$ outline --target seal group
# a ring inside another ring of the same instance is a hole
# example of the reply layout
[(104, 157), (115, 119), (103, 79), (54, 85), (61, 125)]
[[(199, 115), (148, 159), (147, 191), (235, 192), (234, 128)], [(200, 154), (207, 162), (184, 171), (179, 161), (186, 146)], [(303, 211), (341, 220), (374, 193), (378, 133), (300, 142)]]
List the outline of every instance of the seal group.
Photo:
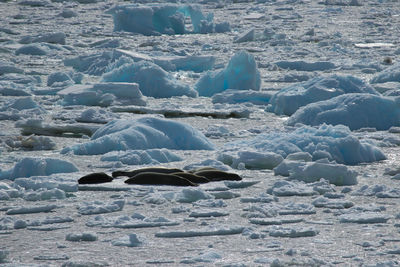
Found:
[(215, 168), (209, 167), (194, 169), (187, 171), (175, 168), (153, 167), (143, 168), (130, 171), (114, 171), (111, 176), (103, 172), (91, 173), (78, 179), (78, 184), (94, 184), (110, 182), (115, 178), (124, 177), (129, 178), (124, 182), (128, 184), (151, 185), (161, 185), (184, 186), (198, 186), (199, 184), (217, 181), (229, 180), (234, 181), (238, 181), (243, 179), (238, 174), (224, 171)]

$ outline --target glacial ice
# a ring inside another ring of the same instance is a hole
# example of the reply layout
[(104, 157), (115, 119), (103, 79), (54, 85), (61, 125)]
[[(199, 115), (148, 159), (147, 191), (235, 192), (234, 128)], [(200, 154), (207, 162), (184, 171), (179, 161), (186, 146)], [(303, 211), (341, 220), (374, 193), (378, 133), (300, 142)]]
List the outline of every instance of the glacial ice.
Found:
[(214, 149), (214, 145), (208, 141), (204, 135), (189, 125), (171, 120), (151, 117), (141, 117), (141, 118), (129, 120), (115, 120), (98, 129), (93, 135), (90, 141), (82, 144), (78, 144), (73, 146), (64, 148), (60, 153), (65, 153), (72, 152), (78, 155), (88, 155), (103, 154), (111, 151), (122, 150), (141, 149), (164, 148), (171, 149), (194, 150), (201, 149), (210, 150)]
[(332, 75), (330, 76), (320, 76), (307, 81), (295, 84), (282, 89), (272, 96), (267, 111), (280, 115), (287, 115), (289, 116), (296, 112), (297, 109), (310, 103), (316, 102), (332, 98), (339, 95), (351, 93), (365, 93), (377, 95), (379, 94), (370, 86), (364, 82), (362, 80), (352, 76), (346, 76)]
[(74, 164), (68, 161), (63, 160), (55, 158), (44, 158), (40, 157), (34, 158), (30, 157), (26, 157), (17, 162), (14, 167), (9, 170), (0, 172), (0, 179), (8, 179), (13, 180), (20, 177), (42, 176), (46, 176), (57, 173), (67, 173), (79, 171)]
[(356, 130), (362, 128), (375, 128), (378, 130), (387, 130), (394, 126), (400, 126), (400, 109), (399, 100), (395, 98), (369, 94), (345, 94), (327, 100), (309, 104), (300, 108), (288, 119), (287, 124), (292, 125), (299, 123), (310, 125), (319, 125), (324, 123), (329, 124), (336, 125), (340, 124), (348, 126), (352, 130)]
[(311, 155), (317, 152), (322, 151), (333, 160), (340, 164), (344, 164), (353, 165), (364, 162), (372, 162), (382, 160), (386, 158), (382, 151), (377, 147), (371, 144), (361, 141), (353, 135), (348, 127), (341, 125), (334, 126), (324, 124), (317, 127), (303, 126), (296, 129), (292, 132), (285, 133), (283, 132), (273, 132), (266, 134), (261, 134), (252, 139), (227, 143), (219, 153), (219, 155), (226, 154), (234, 155), (240, 151), (247, 151), (251, 148), (261, 153), (272, 152), (279, 154), (284, 158), (290, 154), (300, 152), (307, 152)]
[(139, 88), (138, 84), (125, 82), (110, 82), (108, 83), (98, 83), (91, 85), (72, 85), (58, 92), (59, 96), (63, 97), (62, 104), (65, 105), (76, 105), (97, 106), (106, 107), (113, 104), (137, 105), (142, 106), (147, 104)]
[(170, 74), (154, 63), (147, 61), (134, 62), (127, 58), (124, 57), (111, 66), (109, 71), (102, 76), (103, 81), (108, 82), (122, 82), (137, 83), (143, 95), (157, 98), (161, 98), (185, 95), (191, 97), (196, 97), (197, 93), (189, 86), (177, 80)]
[(117, 246), (118, 246), (137, 247), (142, 245), (143, 243), (144, 242), (140, 240), (136, 234), (129, 234), (129, 235), (121, 237), (121, 238), (112, 241), (112, 245)]
[(257, 65), (253, 56), (245, 51), (239, 51), (231, 58), (226, 68), (220, 71), (209, 71), (199, 79), (195, 85), (195, 90), (197, 90), (200, 96), (212, 96), (223, 91), (228, 89), (247, 90), (260, 90), (261, 81), (259, 69), (257, 69)]

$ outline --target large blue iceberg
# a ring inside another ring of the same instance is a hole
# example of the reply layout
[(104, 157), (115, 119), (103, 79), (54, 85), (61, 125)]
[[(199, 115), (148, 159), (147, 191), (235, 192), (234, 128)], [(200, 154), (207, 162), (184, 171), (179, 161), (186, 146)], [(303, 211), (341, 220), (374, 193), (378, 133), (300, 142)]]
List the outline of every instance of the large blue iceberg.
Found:
[(184, 5), (162, 4), (145, 5), (131, 4), (127, 4), (125, 5), (117, 5), (108, 10), (107, 13), (112, 14), (114, 22), (114, 31), (125, 31), (143, 34), (143, 35), (178, 34), (189, 33), (185, 26), (185, 18), (190, 17), (193, 29), (192, 33), (208, 33), (225, 31), (229, 31), (231, 27), (227, 27), (225, 23), (215, 24), (213, 21), (213, 14), (211, 13), (205, 16), (198, 5)]
[(143, 95), (158, 98), (166, 98), (174, 96), (180, 96), (185, 95), (191, 97), (197, 97), (197, 92), (187, 85), (177, 80), (170, 74), (154, 63), (147, 61), (134, 62), (133, 60), (123, 57), (112, 65), (109, 72), (105, 73), (102, 77), (103, 81), (108, 82), (126, 82), (139, 84), (139, 88)]
[(273, 152), (279, 154), (285, 158), (290, 154), (301, 152), (306, 152), (315, 157), (322, 155), (330, 160), (333, 160), (340, 164), (353, 165), (365, 162), (372, 162), (386, 159), (385, 155), (378, 147), (358, 139), (355, 135), (352, 134), (349, 128), (343, 125), (338, 125), (334, 126), (324, 124), (318, 127), (303, 126), (298, 128), (291, 132), (286, 133), (282, 132), (274, 132), (266, 134), (260, 134), (253, 139), (233, 142), (226, 144), (219, 154), (219, 158), (225, 162), (224, 158), (230, 158), (229, 155), (234, 155), (241, 151), (247, 151), (251, 150), (262, 153), (269, 152)]
[(98, 129), (93, 135), (89, 142), (64, 148), (60, 153), (67, 153), (72, 152), (78, 155), (89, 155), (104, 154), (111, 151), (120, 151), (144, 149), (162, 148), (184, 150), (210, 150), (214, 149), (214, 145), (200, 132), (189, 125), (171, 120), (152, 117), (141, 117), (141, 118), (129, 120), (115, 120)]
[(254, 57), (250, 54), (244, 51), (238, 51), (230, 60), (227, 67), (221, 71), (210, 71), (200, 78), (198, 82), (196, 83), (195, 88), (198, 92), (200, 96), (210, 96), (228, 89), (247, 90), (260, 90), (261, 82), (260, 73), (257, 67)]
[(369, 127), (379, 130), (386, 130), (393, 126), (400, 126), (400, 99), (368, 94), (346, 94), (331, 99), (310, 104), (297, 110), (289, 119), (287, 122), (290, 126), (299, 123), (310, 125), (319, 125), (324, 123), (333, 125), (342, 124), (347, 126), (352, 130)]
[(282, 89), (271, 97), (270, 104), (267, 109), (267, 111), (280, 115), (287, 115), (289, 116), (296, 112), (297, 109), (310, 103), (326, 100), (343, 94), (352, 93), (366, 93), (378, 95), (378, 93), (369, 85), (363, 82), (362, 80), (352, 76), (344, 76), (334, 75), (330, 76), (322, 76), (314, 78), (308, 81), (295, 84)]

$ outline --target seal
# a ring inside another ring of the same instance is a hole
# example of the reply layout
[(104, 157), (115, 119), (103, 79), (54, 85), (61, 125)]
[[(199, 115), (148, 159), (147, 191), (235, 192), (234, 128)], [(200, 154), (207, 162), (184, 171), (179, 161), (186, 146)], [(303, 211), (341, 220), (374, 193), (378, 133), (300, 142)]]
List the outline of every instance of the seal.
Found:
[(185, 186), (198, 186), (198, 185), (184, 178), (180, 177), (176, 175), (163, 173), (153, 172), (142, 172), (126, 180), (125, 183), (129, 184), (152, 185), (164, 185)]
[(105, 183), (110, 182), (114, 179), (112, 177), (103, 172), (98, 172), (96, 173), (92, 173), (84, 176), (79, 179), (78, 178), (78, 183), (81, 184), (90, 184)]
[(172, 173), (172, 175), (175, 175), (186, 179), (194, 183), (207, 183), (211, 181), (205, 177), (196, 175), (192, 173), (184, 172), (174, 172), (176, 173)]
[(216, 181), (231, 180), (238, 181), (243, 179), (237, 174), (218, 170), (207, 169), (209, 170), (205, 169), (204, 170), (200, 170), (194, 171), (193, 175), (194, 174), (200, 176), (202, 176), (210, 180), (211, 181)]
[(138, 174), (140, 173), (147, 172), (159, 173), (168, 174), (176, 172), (183, 172), (182, 170), (175, 168), (154, 167), (148, 167), (150, 168), (135, 169), (137, 170), (129, 171), (118, 171), (112, 172), (112, 177), (116, 178), (117, 177), (122, 176), (133, 177)]

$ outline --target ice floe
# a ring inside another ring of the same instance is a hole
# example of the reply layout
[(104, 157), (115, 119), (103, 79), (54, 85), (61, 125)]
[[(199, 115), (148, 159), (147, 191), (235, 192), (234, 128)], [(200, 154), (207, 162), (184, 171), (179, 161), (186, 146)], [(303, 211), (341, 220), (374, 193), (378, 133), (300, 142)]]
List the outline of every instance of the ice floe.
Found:
[(334, 125), (340, 124), (348, 126), (352, 130), (371, 127), (380, 130), (387, 130), (394, 126), (400, 126), (400, 107), (396, 98), (386, 97), (369, 94), (344, 94), (328, 100), (312, 103), (302, 107), (295, 112), (287, 121), (288, 125), (294, 125), (300, 123), (310, 125), (319, 125), (324, 123)]
[(157, 227), (172, 226), (179, 225), (179, 222), (170, 220), (166, 218), (162, 217), (146, 217), (135, 212), (132, 216), (122, 215), (124, 216), (105, 217), (101, 215), (96, 216), (93, 218), (87, 221), (86, 226), (90, 227), (117, 228), (122, 228), (126, 229), (131, 228), (148, 228)]
[(37, 157), (39, 158), (26, 157), (17, 162), (14, 167), (9, 170), (0, 172), (0, 179), (8, 179), (13, 180), (20, 177), (43, 176), (47, 176), (56, 173), (69, 173), (78, 171), (77, 167), (71, 162), (55, 158), (45, 158)]
[(180, 231), (166, 231), (154, 233), (156, 237), (165, 238), (183, 238), (201, 236), (209, 236), (228, 235), (242, 234), (244, 227), (238, 226), (229, 226), (231, 227), (223, 226), (218, 226), (210, 227), (212, 226), (208, 227), (203, 227), (203, 229), (184, 230)]
[(343, 94), (352, 93), (359, 93), (378, 94), (371, 86), (364, 82), (362, 80), (352, 76), (346, 76), (332, 75), (330, 76), (320, 76), (307, 81), (289, 86), (280, 90), (280, 91), (273, 95), (270, 101), (270, 106), (268, 106), (267, 111), (273, 112), (280, 115), (291, 115), (296, 112), (299, 108), (308, 104), (332, 98)]
[(350, 169), (344, 165), (330, 162), (326, 159), (313, 162), (308, 162), (284, 160), (281, 164), (277, 166), (274, 170), (275, 175), (289, 176), (289, 179), (294, 179), (302, 181), (309, 183), (318, 181), (322, 178), (327, 180), (332, 184), (344, 186), (345, 185), (353, 185), (357, 184), (357, 177), (358, 173)]
[(171, 120), (149, 117), (141, 117), (143, 118), (128, 120), (115, 120), (107, 124), (96, 131), (89, 142), (68, 147), (62, 150), (61, 153), (65, 153), (72, 152), (78, 155), (85, 155), (103, 154), (111, 151), (120, 150), (161, 148), (174, 149), (201, 149), (210, 150), (215, 147), (207, 140), (205, 136), (189, 125)]
[(146, 102), (139, 88), (138, 84), (134, 83), (116, 82), (112, 82), (108, 83), (99, 83), (91, 85), (74, 85), (60, 91), (57, 94), (63, 98), (62, 105), (75, 105), (98, 106), (106, 107), (113, 104), (136, 105), (142, 106), (146, 104)]
[[(341, 125), (332, 126), (324, 124), (318, 127), (302, 126), (291, 132), (286, 133), (282, 132), (273, 132), (266, 134), (260, 134), (252, 139), (227, 143), (219, 153), (218, 157), (224, 162), (231, 163), (231, 159), (235, 157), (234, 155), (240, 151), (248, 151), (250, 148), (260, 153), (273, 152), (279, 154), (284, 158), (290, 154), (300, 152), (308, 152), (311, 156), (322, 151), (329, 160), (333, 160), (340, 164), (357, 164), (363, 162), (372, 162), (382, 160), (386, 158), (382, 151), (376, 146), (360, 140), (350, 131), (348, 127)], [(228, 158), (226, 155), (230, 155)]]
[(85, 202), (81, 204), (78, 208), (78, 210), (79, 214), (86, 215), (100, 214), (105, 213), (109, 213), (118, 211), (122, 210), (125, 204), (125, 200), (115, 200), (115, 201), (107, 203), (101, 201)]

